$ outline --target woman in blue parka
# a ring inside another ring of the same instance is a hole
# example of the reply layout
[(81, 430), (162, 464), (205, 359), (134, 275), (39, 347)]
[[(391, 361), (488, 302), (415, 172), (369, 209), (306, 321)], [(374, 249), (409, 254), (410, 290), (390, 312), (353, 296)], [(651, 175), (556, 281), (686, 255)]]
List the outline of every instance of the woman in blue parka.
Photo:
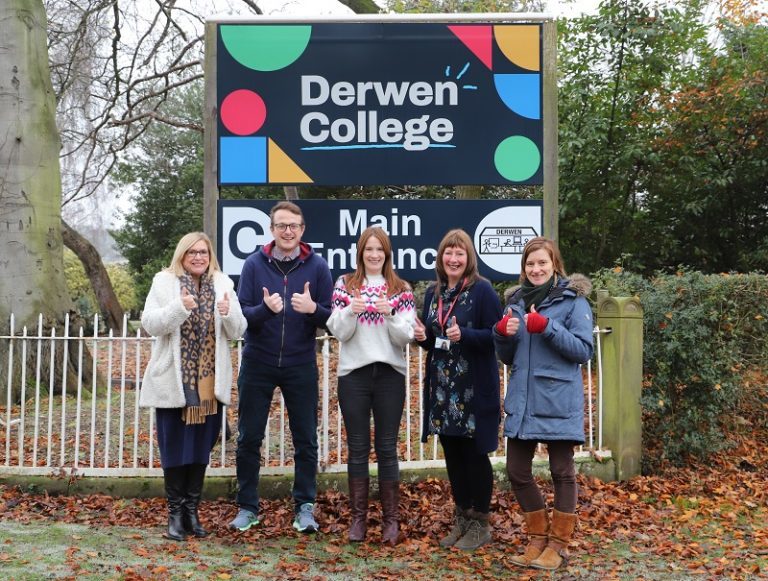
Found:
[[(506, 413), (504, 434), (507, 438), (507, 472), (527, 525), (529, 542), (524, 554), (513, 558), (513, 564), (551, 570), (558, 568), (567, 554), (566, 549), (576, 525), (577, 484), (575, 479), (574, 446), (584, 443), (584, 398), (581, 365), (591, 359), (593, 352), (593, 328), (591, 308), (586, 298), (591, 291), (591, 282), (582, 275), (567, 276), (560, 253), (554, 241), (539, 237), (528, 241), (523, 251), (519, 286), (508, 290), (504, 316), (494, 329), (494, 339), (499, 360), (510, 366), (508, 389), (504, 403)], [(554, 508), (550, 522), (543, 496), (532, 475), (532, 462), (536, 446), (540, 442), (547, 445), (554, 490)]]

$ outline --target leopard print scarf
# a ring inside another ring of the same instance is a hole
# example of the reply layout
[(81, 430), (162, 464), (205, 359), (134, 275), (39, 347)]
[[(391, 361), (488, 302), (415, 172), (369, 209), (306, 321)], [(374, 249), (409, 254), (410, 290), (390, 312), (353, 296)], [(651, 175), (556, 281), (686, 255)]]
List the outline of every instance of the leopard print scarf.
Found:
[(204, 424), (207, 416), (217, 413), (217, 403), (214, 392), (215, 368), (215, 331), (214, 320), (215, 294), (212, 281), (208, 276), (201, 277), (199, 291), (189, 274), (185, 273), (180, 279), (182, 289), (186, 288), (188, 292), (196, 298), (198, 305), (181, 325), (181, 340), (182, 380), (186, 404), (182, 411), (182, 420), (188, 424)]

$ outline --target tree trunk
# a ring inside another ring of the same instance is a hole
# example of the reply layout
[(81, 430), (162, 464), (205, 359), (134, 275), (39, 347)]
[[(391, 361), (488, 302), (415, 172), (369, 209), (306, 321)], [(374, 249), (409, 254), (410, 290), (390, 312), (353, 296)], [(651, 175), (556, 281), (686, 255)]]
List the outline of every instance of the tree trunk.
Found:
[[(45, 10), (42, 0), (6, 0), (0, 3), (0, 138), (0, 294), (0, 334), (9, 334), (11, 313), (15, 318), (15, 329), (20, 330), (25, 326), (36, 330), (38, 315), (42, 313), (46, 326), (58, 322), (71, 307), (64, 276), (61, 228), (61, 178), (59, 164), (60, 141), (55, 119), (56, 106), (48, 63)], [(8, 341), (0, 341), (0, 405), (4, 405), (8, 391)], [(14, 381), (11, 388), (14, 402), (18, 395), (18, 382)], [(19, 372), (20, 365), (13, 365), (14, 375)]]
[(357, 14), (371, 13), (376, 14), (381, 11), (378, 5), (372, 0), (338, 0), (340, 4), (342, 4), (348, 7)]
[(480, 199), (482, 193), (483, 187), (479, 185), (462, 185), (460, 186), (456, 186), (456, 199)]
[(300, 197), (298, 191), (298, 187), (294, 186), (285, 186), (283, 188), (286, 200), (298, 200)]
[(124, 312), (116, 296), (110, 279), (97, 250), (90, 242), (62, 220), (62, 232), (64, 244), (77, 255), (81, 262), (94, 291), (101, 315), (106, 325), (118, 334), (122, 332)]

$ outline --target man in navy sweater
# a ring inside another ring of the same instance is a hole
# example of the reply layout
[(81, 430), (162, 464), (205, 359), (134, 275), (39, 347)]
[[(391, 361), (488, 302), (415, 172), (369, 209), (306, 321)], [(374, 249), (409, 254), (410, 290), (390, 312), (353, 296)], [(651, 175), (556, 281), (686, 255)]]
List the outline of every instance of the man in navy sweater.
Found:
[(318, 383), (315, 343), (316, 329), (324, 326), (331, 312), (332, 278), (326, 261), (301, 240), (305, 227), (302, 210), (295, 204), (284, 200), (272, 207), (270, 231), (275, 239), (246, 259), (239, 281), (238, 296), (248, 324), (238, 381), (239, 401), (239, 433), (236, 458), (238, 485), (237, 502), (240, 510), (229, 527), (244, 531), (257, 524), (259, 499), (258, 489), (261, 459), (261, 447), (275, 388), (280, 386), (287, 410), (294, 448), (295, 472), (293, 490), (295, 509), (294, 528), (301, 532), (316, 532), (318, 525), (313, 514), (318, 456), (317, 429)]

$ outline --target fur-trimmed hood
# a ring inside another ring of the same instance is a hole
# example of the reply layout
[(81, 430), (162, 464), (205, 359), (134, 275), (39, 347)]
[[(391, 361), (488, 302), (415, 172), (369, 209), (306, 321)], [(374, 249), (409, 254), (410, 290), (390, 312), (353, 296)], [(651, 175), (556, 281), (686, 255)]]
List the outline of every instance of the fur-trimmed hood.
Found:
[[(578, 273), (574, 273), (558, 281), (558, 286), (565, 284), (565, 288), (569, 289), (575, 292), (577, 296), (588, 297), (592, 290), (592, 285), (591, 281), (587, 276)], [(504, 300), (505, 304), (509, 302), (511, 297), (522, 287), (518, 284), (507, 289), (504, 293)]]

